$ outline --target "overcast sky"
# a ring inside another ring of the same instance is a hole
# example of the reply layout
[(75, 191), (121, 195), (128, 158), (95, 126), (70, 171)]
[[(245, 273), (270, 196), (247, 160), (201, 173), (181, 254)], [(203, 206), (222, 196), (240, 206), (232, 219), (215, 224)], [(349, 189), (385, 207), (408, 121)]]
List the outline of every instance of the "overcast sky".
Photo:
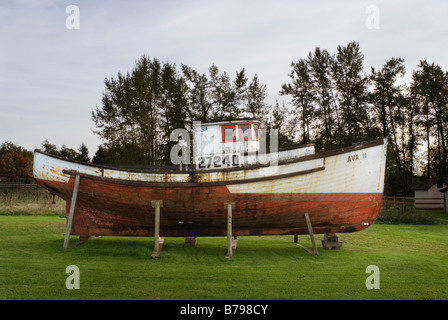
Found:
[[(282, 84), (288, 81), (291, 62), (307, 56), (308, 52), (320, 47), (334, 54), (338, 45), (345, 45), (351, 41), (358, 41), (365, 58), (364, 66), (367, 73), (371, 66), (379, 68), (391, 57), (401, 57), (405, 59), (407, 71), (405, 83), (422, 59), (439, 64), (446, 72), (448, 65), (448, 1), (441, 0), (411, 1), (340, 1), (228, 0), (122, 1), (0, 0), (0, 142), (11, 141), (30, 150), (37, 149), (46, 138), (59, 148), (64, 144), (76, 150), (84, 141), (92, 157), (101, 141), (93, 134), (94, 124), (90, 117), (94, 106), (100, 106), (104, 87), (104, 79), (132, 69), (142, 54), (178, 65), (185, 64), (205, 74), (212, 64), (232, 76), (244, 67), (249, 78), (257, 74), (261, 82), (266, 84), (270, 103), (287, 100), (278, 94)], [(79, 10), (79, 16), (68, 7), (74, 4)]]

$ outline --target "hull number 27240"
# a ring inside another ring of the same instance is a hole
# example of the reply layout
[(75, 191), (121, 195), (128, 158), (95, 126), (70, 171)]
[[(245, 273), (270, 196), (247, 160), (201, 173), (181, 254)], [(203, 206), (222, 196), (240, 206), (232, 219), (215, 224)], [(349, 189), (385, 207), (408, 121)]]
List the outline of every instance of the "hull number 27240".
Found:
[(206, 155), (197, 157), (196, 162), (196, 169), (215, 169), (235, 167), (239, 167), (240, 163), (239, 154), (233, 154), (225, 153), (223, 154), (218, 154)]

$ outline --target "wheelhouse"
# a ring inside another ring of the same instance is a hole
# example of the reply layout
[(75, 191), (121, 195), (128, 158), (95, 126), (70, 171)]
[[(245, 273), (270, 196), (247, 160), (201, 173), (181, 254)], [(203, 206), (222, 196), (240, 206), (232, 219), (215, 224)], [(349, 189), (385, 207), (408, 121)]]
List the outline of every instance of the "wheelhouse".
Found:
[(199, 149), (198, 155), (209, 155), (227, 153), (238, 153), (242, 154), (247, 153), (253, 153), (259, 151), (259, 131), (260, 121), (255, 119), (236, 119), (238, 120), (221, 121), (202, 123), (199, 126), (195, 127), (195, 139), (196, 145)]

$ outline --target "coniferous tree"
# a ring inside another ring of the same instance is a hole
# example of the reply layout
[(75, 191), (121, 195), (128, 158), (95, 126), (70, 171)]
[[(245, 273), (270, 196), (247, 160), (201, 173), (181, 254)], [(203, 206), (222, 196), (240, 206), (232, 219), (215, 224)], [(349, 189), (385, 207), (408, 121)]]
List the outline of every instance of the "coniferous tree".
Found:
[(75, 160), (83, 162), (90, 162), (89, 153), (87, 146), (83, 143), (79, 147), (77, 155), (75, 156)]
[(265, 102), (266, 98), (266, 85), (261, 85), (257, 75), (255, 75), (250, 83), (247, 87), (246, 92), (244, 96), (246, 108), (245, 108), (244, 112), (250, 116), (250, 117), (259, 119), (263, 118), (267, 111), (267, 107)]
[(92, 110), (92, 119), (95, 123), (97, 128), (95, 132), (105, 141), (104, 145), (111, 159), (116, 163), (131, 164), (169, 164), (170, 149), (175, 142), (169, 140), (170, 134), (174, 129), (183, 128), (191, 130), (193, 121), (225, 120), (241, 117), (248, 109), (258, 113), (264, 106), (265, 86), (260, 85), (256, 77), (248, 87), (244, 69), (236, 73), (235, 79), (231, 80), (226, 72), (221, 72), (214, 64), (209, 70), (209, 76), (202, 75), (193, 69), (185, 65), (181, 66), (182, 74), (178, 73), (175, 65), (142, 56), (137, 62), (133, 70), (123, 75), (120, 71), (116, 78), (105, 79), (106, 90), (103, 96), (103, 105)]
[(92, 163), (95, 164), (109, 164), (114, 162), (115, 161), (110, 161), (109, 158), (107, 151), (102, 145), (100, 145), (97, 150), (95, 154), (92, 159)]
[[(277, 101), (275, 105), (272, 110), (269, 120), (267, 122), (267, 126), (268, 128), (277, 130), (278, 134), (278, 148), (287, 147), (295, 144), (289, 136), (289, 132), (288, 120), (286, 117), (288, 111), (284, 103), (281, 106)], [(268, 132), (267, 135), (267, 142), (270, 143), (270, 137)]]
[(92, 118), (99, 130), (94, 131), (106, 141), (106, 146), (115, 155), (116, 163), (137, 164), (159, 164), (162, 158), (160, 150), (161, 141), (160, 136), (160, 126), (159, 117), (161, 105), (161, 76), (162, 64), (156, 59), (152, 60), (143, 55), (137, 62), (135, 68), (124, 76), (119, 71), (117, 79), (105, 79), (106, 91), (103, 95), (103, 108), (96, 107), (92, 114)]
[(315, 98), (313, 87), (313, 82), (310, 75), (308, 64), (305, 59), (300, 59), (296, 62), (290, 63), (293, 69), (289, 75), (291, 82), (286, 84), (283, 84), (280, 93), (282, 95), (289, 95), (292, 99), (293, 108), (292, 119), (293, 123), (300, 127), (298, 129), (301, 133), (301, 142), (305, 144), (310, 143), (311, 139), (311, 125), (314, 115), (313, 103)]
[(46, 152), (55, 155), (59, 155), (59, 153), (58, 149), (56, 145), (52, 144), (46, 139), (42, 142), (41, 146), (44, 152)]
[[(420, 108), (419, 109), (418, 125), (424, 130), (427, 149), (427, 156), (426, 173), (428, 178), (434, 176), (443, 177), (448, 174), (448, 151), (447, 147), (448, 127), (448, 113), (447, 109), (448, 99), (448, 78), (446, 72), (443, 71), (440, 66), (434, 64), (430, 64), (425, 60), (421, 60), (419, 66), (419, 70), (414, 71), (412, 78), (411, 90)], [(431, 161), (435, 158), (437, 164), (433, 171), (431, 168)], [(430, 156), (435, 153), (435, 157)]]
[(332, 57), (328, 51), (317, 47), (314, 52), (308, 53), (307, 61), (313, 82), (313, 86), (315, 101), (315, 116), (318, 123), (315, 125), (316, 133), (315, 141), (321, 148), (328, 149), (332, 149), (335, 143), (334, 138), (334, 133), (338, 125), (338, 115), (334, 100), (333, 80), (331, 76), (331, 71)]
[(366, 101), (367, 103), (367, 83), (368, 79), (363, 73), (363, 56), (360, 50), (359, 43), (351, 42), (346, 46), (338, 46), (332, 65), (332, 74), (337, 92), (336, 96), (340, 110), (341, 125), (338, 129), (340, 138), (344, 145), (351, 145), (352, 143), (365, 140), (368, 136), (367, 132), (370, 126), (368, 115)]
[(213, 120), (224, 120), (236, 118), (238, 117), (242, 110), (241, 104), (244, 98), (245, 87), (247, 82), (245, 75), (244, 69), (241, 71), (236, 73), (236, 79), (232, 82), (226, 72), (220, 73), (218, 68), (213, 64), (209, 71), (210, 76), (208, 85), (213, 108)]
[(69, 159), (74, 160), (76, 160), (78, 155), (76, 151), (74, 149), (70, 148), (63, 144), (59, 150), (59, 156)]
[(186, 107), (187, 115), (191, 123), (194, 120), (203, 122), (211, 120), (213, 117), (213, 104), (210, 98), (209, 89), (209, 82), (207, 76), (199, 73), (193, 69), (185, 65), (182, 65), (182, 73), (187, 86), (186, 99), (187, 100)]

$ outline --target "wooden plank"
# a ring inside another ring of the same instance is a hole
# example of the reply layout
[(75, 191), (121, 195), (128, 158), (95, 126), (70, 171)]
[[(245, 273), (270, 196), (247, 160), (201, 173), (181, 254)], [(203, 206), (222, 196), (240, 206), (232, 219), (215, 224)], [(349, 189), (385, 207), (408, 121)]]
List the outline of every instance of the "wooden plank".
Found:
[(151, 258), (159, 258), (163, 244), (164, 240), (163, 238), (160, 238), (160, 209), (163, 205), (163, 201), (161, 200), (152, 200), (151, 203), (152, 207), (155, 208), (155, 216), (154, 237), (154, 249), (151, 255)]
[(305, 213), (305, 216), (309, 232), (309, 233), (311, 240), (315, 256), (316, 255), (318, 255), (318, 253), (316, 245), (312, 228), (310, 220), (308, 213)]
[(341, 248), (342, 244), (342, 242), (340, 242), (337, 235), (333, 233), (326, 233), (324, 236), (324, 240), (321, 241), (322, 245), (322, 247), (326, 250), (337, 250)]
[(235, 204), (236, 203), (225, 203), (224, 206), (227, 210), (227, 246), (228, 250), (227, 251), (226, 258), (231, 259), (233, 255), (233, 251), (232, 244), (233, 244), (232, 239), (232, 209), (234, 208)]
[(318, 256), (319, 254), (316, 245), (314, 237), (314, 235), (312, 227), (308, 213), (305, 213), (305, 217), (308, 229), (313, 248), (313, 250), (311, 250), (305, 246), (301, 244), (296, 242), (296, 238), (295, 240), (296, 244), (303, 248), (304, 249), (311, 254)]
[(160, 258), (160, 255), (163, 247), (164, 241), (164, 237), (158, 237), (156, 241), (156, 239), (154, 240), (154, 244), (157, 249), (155, 247), (154, 249), (151, 255), (151, 258)]
[(77, 198), (78, 191), (80, 182), (80, 177), (78, 174), (75, 178), (75, 182), (72, 197), (70, 208), (69, 215), (67, 223), (65, 238), (63, 247), (66, 249), (68, 248), (69, 244), (71, 230), (72, 228), (74, 211)]
[(72, 246), (74, 247), (78, 246), (90, 240), (90, 236), (80, 236), (78, 242), (77, 242)]
[(232, 242), (232, 253), (234, 253), (236, 251), (238, 240), (237, 236), (235, 236)]
[(196, 246), (196, 237), (186, 237), (185, 240), (185, 246), (187, 247), (191, 247)]

